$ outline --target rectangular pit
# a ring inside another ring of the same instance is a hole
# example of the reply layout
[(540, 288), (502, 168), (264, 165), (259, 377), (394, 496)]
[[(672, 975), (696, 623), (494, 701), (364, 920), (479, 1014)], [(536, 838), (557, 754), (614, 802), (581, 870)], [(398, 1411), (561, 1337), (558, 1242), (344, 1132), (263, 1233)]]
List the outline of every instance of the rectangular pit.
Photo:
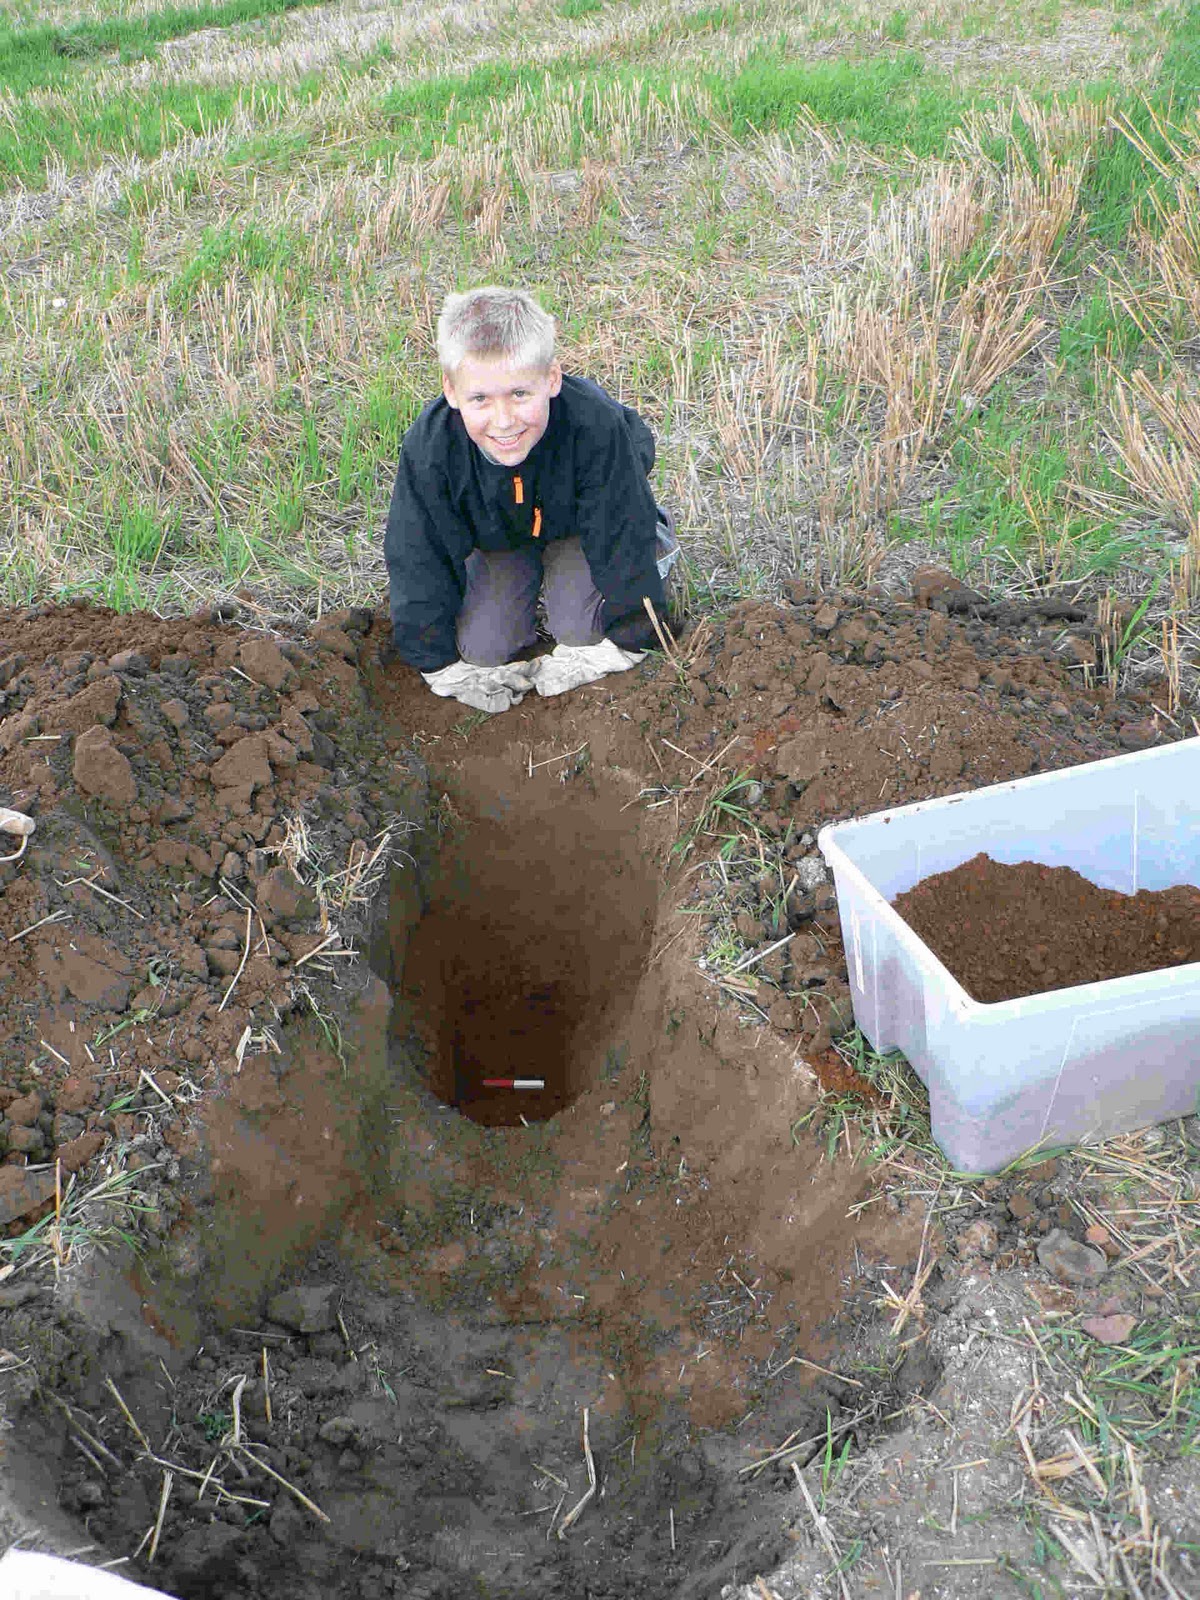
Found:
[(999, 862), (1069, 867), (1100, 886), (1126, 893), (1200, 882), (1200, 738), (1176, 744), (913, 805), (825, 828), (818, 840), (835, 877), (856, 1021), (877, 1051), (902, 1050), (929, 1089), (933, 1135), (953, 1165), (964, 1171), (996, 1171), (1027, 1150), (1107, 1136), (1196, 1111), (1200, 1088), (1200, 962), (986, 1005), (973, 1000), (889, 902), (932, 874), (951, 870), (982, 850)]

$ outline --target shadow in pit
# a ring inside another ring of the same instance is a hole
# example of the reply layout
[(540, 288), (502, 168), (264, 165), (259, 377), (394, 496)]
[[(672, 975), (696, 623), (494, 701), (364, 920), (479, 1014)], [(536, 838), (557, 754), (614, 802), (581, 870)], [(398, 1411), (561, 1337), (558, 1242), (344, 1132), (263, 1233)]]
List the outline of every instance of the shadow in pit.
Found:
[(597, 1026), (623, 994), (632, 992), (649, 950), (658, 888), (654, 870), (639, 852), (633, 830), (591, 796), (586, 805), (559, 790), (554, 796), (530, 796), (519, 811), (494, 799), (489, 813), (445, 835), (427, 887), (424, 913), (413, 930), (407, 901), (393, 920), (392, 968), (396, 989), (395, 1029), (416, 1037), (424, 1057), (426, 1083), (439, 1100), (477, 1123), (500, 1127), (547, 1120), (589, 1087)]

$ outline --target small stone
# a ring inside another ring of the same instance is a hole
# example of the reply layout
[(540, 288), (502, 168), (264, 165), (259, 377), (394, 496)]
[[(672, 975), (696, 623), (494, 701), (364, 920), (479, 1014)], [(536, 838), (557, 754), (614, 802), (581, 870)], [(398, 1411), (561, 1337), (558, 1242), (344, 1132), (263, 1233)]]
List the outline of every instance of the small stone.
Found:
[(1036, 1253), (1040, 1266), (1062, 1283), (1084, 1285), (1099, 1282), (1108, 1270), (1108, 1261), (1103, 1253), (1073, 1239), (1060, 1228), (1056, 1228), (1038, 1244)]
[(272, 921), (310, 918), (318, 909), (315, 898), (291, 869), (281, 865), (273, 868), (263, 875), (256, 888), (256, 904), (263, 917)]
[(1126, 1342), (1136, 1324), (1137, 1318), (1126, 1313), (1084, 1318), (1081, 1323), (1083, 1330), (1099, 1342), (1107, 1345), (1122, 1344)]
[(1011, 1216), (1019, 1223), (1027, 1221), (1032, 1215), (1035, 1208), (1032, 1199), (1026, 1194), (1018, 1192), (1009, 1199), (1007, 1208)]
[(36, 1209), (54, 1197), (56, 1184), (54, 1171), (30, 1171), (20, 1166), (0, 1166), (0, 1225), (6, 1224)]
[(823, 858), (818, 854), (814, 854), (795, 862), (794, 875), (798, 889), (803, 893), (812, 893), (829, 881), (829, 874)]
[(976, 1255), (991, 1257), (995, 1255), (999, 1242), (998, 1232), (994, 1224), (986, 1219), (977, 1219), (962, 1230), (956, 1243), (961, 1256)]
[(132, 649), (128, 649), (112, 655), (108, 660), (108, 664), (115, 672), (123, 672), (133, 675), (144, 675), (150, 671), (150, 663), (148, 659), (142, 652)]
[(1120, 1256), (1120, 1248), (1107, 1229), (1102, 1224), (1093, 1224), (1086, 1229), (1085, 1238), (1086, 1243), (1102, 1251), (1110, 1261)]
[(332, 1329), (336, 1324), (336, 1285), (296, 1286), (273, 1297), (268, 1303), (267, 1314), (270, 1320), (301, 1334), (310, 1334)]
[(1125, 723), (1121, 728), (1118, 735), (1118, 742), (1124, 749), (1135, 750), (1148, 748), (1158, 743), (1160, 731), (1155, 721), (1148, 718)]
[(355, 1439), (358, 1431), (352, 1419), (345, 1416), (335, 1416), (322, 1424), (319, 1430), (319, 1437), (326, 1443), (342, 1448)]

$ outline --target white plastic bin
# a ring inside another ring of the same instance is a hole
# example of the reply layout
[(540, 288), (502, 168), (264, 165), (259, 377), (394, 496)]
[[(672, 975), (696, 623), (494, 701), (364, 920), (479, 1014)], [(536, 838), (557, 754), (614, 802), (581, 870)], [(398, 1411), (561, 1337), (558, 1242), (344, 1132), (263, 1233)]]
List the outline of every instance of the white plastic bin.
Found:
[(1026, 1151), (1105, 1136), (1195, 1112), (1200, 1094), (1200, 963), (989, 1004), (974, 1001), (888, 902), (928, 876), (952, 869), (981, 851), (1008, 865), (1026, 861), (1074, 869), (1097, 885), (1127, 893), (1200, 883), (1200, 737), (1183, 742), (920, 803), (823, 828), (818, 842), (834, 874), (856, 1021), (877, 1051), (901, 1050), (929, 1089), (933, 1135), (956, 1169), (995, 1172)]

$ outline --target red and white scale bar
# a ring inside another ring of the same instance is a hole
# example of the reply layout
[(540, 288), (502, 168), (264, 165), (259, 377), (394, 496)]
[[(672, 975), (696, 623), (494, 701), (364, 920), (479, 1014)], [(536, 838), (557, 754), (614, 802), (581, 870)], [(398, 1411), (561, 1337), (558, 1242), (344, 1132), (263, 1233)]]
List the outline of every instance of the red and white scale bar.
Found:
[(486, 1078), (482, 1080), (482, 1087), (486, 1089), (503, 1089), (541, 1091), (545, 1089), (545, 1080), (541, 1078), (502, 1078)]

